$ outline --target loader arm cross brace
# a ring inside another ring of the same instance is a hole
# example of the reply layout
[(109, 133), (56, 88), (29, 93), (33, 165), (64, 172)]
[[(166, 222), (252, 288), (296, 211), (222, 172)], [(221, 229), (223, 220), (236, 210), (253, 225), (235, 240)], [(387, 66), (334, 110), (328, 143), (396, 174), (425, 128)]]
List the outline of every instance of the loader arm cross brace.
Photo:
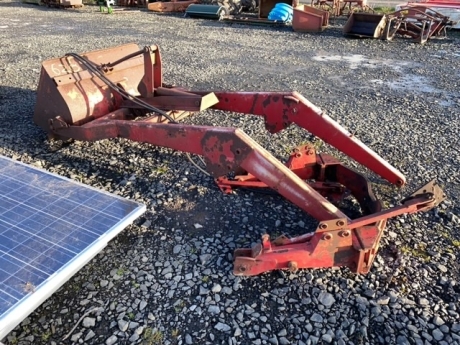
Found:
[[(92, 141), (119, 137), (204, 156), (208, 172), (214, 176), (219, 187), (226, 192), (242, 185), (272, 189), (320, 221), (317, 232), (291, 239), (284, 237), (271, 243), (266, 235), (258, 248), (236, 249), (234, 274), (252, 275), (275, 269), (291, 269), (320, 267), (347, 266), (357, 273), (366, 273), (372, 264), (387, 218), (436, 206), (443, 198), (440, 188), (433, 183), (424, 188), (430, 192), (419, 193), (400, 207), (383, 211), (372, 193), (370, 185), (364, 177), (345, 167), (332, 156), (316, 154), (313, 147), (307, 145), (296, 148), (287, 164), (283, 164), (240, 129), (221, 127), (188, 125), (177, 122), (182, 118), (206, 109), (214, 109), (263, 116), (267, 130), (274, 134), (293, 124), (305, 129), (397, 186), (405, 185), (405, 176), (298, 93), (294, 92), (219, 92), (191, 91), (163, 84), (159, 47), (153, 46), (139, 50), (133, 43), (121, 47), (82, 54), (70, 54), (62, 58), (45, 61), (42, 66), (34, 117), (35, 122), (52, 136), (77, 140)], [(350, 193), (356, 197), (364, 213), (363, 217), (351, 220), (329, 200), (338, 201)], [(235, 179), (228, 179), (229, 173), (237, 174)]]

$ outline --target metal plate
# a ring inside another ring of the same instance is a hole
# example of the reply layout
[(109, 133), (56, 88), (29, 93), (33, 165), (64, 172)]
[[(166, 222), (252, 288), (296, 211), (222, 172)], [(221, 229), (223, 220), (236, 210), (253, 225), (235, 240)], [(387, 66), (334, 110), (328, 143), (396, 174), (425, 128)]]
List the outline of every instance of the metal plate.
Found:
[(109, 241), (145, 211), (146, 206), (87, 186), (59, 176), (0, 156), (0, 340), (5, 336), (93, 257), (104, 248)]

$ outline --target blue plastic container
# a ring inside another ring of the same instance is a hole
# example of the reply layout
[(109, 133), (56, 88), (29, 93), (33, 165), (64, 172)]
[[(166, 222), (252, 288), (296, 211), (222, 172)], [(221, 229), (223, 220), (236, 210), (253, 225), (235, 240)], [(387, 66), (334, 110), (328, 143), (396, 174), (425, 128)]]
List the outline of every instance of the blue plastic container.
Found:
[(271, 20), (275, 21), (288, 22), (292, 21), (293, 13), (293, 7), (285, 3), (277, 3), (273, 9), (271, 11), (268, 16), (268, 19)]

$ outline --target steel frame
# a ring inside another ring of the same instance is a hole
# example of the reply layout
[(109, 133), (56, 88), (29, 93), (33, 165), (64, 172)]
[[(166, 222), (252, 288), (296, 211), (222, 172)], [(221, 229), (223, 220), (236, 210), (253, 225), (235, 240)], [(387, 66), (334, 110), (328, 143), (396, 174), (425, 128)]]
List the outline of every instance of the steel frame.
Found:
[[(235, 250), (234, 274), (250, 276), (274, 269), (290, 269), (347, 266), (356, 273), (368, 273), (375, 256), (387, 219), (401, 214), (427, 210), (439, 204), (444, 197), (440, 188), (433, 181), (400, 206), (382, 211), (381, 206), (372, 193), (369, 182), (361, 175), (345, 167), (333, 157), (316, 153), (314, 148), (308, 145), (297, 148), (284, 165), (240, 129), (221, 127), (186, 125), (176, 122), (196, 111), (212, 109), (263, 116), (268, 132), (276, 133), (294, 124), (307, 130), (398, 187), (405, 185), (405, 176), (297, 92), (233, 92), (191, 91), (163, 84), (159, 47), (153, 46), (138, 50), (137, 45), (126, 45), (111, 49), (78, 55), (70, 54), (63, 58), (45, 61), (42, 66), (34, 118), (35, 122), (52, 136), (77, 140), (92, 141), (120, 137), (204, 156), (208, 171), (215, 177), (218, 187), (227, 192), (239, 186), (271, 188), (320, 222), (315, 232), (291, 239), (284, 236), (270, 242), (268, 235), (264, 236), (261, 244), (253, 248)], [(353, 220), (348, 217), (330, 201), (340, 200), (350, 193), (357, 199), (363, 212), (363, 217)], [(141, 120), (132, 121), (133, 117), (150, 113)], [(229, 172), (237, 174), (233, 179), (228, 177)], [(59, 65), (59, 74), (55, 73), (55, 65)]]

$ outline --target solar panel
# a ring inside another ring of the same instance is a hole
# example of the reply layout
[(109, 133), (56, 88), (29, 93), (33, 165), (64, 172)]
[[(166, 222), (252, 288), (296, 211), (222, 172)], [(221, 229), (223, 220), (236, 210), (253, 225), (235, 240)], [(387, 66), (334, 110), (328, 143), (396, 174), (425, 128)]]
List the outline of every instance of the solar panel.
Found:
[(28, 165), (0, 156), (0, 340), (5, 336), (93, 257), (104, 248), (109, 241), (145, 211), (145, 205), (110, 194)]

